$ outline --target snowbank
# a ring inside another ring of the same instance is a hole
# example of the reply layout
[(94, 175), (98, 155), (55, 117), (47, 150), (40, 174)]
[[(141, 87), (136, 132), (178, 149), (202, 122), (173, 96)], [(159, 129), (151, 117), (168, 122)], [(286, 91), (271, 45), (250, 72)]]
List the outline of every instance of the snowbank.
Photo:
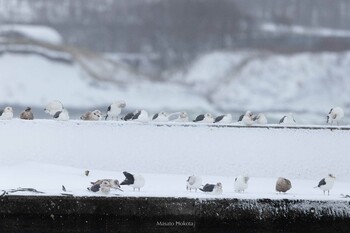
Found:
[[(146, 185), (142, 192), (133, 193), (127, 186), (124, 193), (115, 192), (120, 195), (145, 196), (164, 196), (209, 197), (202, 193), (188, 193), (185, 189), (185, 181), (190, 174), (201, 175), (204, 183), (215, 183), (221, 181), (224, 187), (224, 194), (218, 198), (258, 198), (325, 199), (341, 199), (340, 194), (350, 194), (350, 178), (348, 148), (350, 130), (334, 130), (320, 129), (316, 130), (296, 129), (213, 127), (191, 123), (184, 126), (178, 124), (170, 125), (139, 124), (135, 122), (85, 122), (79, 121), (59, 122), (48, 120), (23, 121), (16, 119), (10, 121), (0, 121), (0, 141), (5, 142), (1, 144), (0, 165), (0, 177), (12, 177), (1, 182), (1, 189), (24, 187), (38, 188), (48, 194), (57, 194), (61, 192), (61, 185), (65, 185), (74, 195), (95, 195), (86, 190), (90, 181), (105, 178), (124, 179), (122, 171), (145, 174)], [(321, 178), (325, 177), (329, 173), (334, 173), (338, 179), (330, 196), (324, 196), (319, 189), (313, 189)], [(233, 178), (241, 174), (250, 174), (249, 188), (245, 194), (233, 193)], [(288, 195), (276, 195), (274, 189), (275, 181), (280, 175), (291, 179), (293, 188)], [(83, 176), (86, 169), (91, 170), (91, 177)]]
[(4, 24), (0, 26), (0, 35), (15, 33), (20, 35), (26, 38), (32, 39), (32, 40), (44, 42), (52, 44), (61, 44), (63, 40), (61, 36), (57, 31), (52, 28), (46, 26), (36, 25), (30, 25), (12, 24), (8, 25)]

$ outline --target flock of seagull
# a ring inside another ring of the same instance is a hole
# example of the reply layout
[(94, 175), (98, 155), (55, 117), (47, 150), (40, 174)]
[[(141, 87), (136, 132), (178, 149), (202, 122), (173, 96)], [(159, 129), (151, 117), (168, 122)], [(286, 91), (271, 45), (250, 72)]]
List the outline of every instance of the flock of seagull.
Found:
[[(119, 184), (119, 181), (115, 179), (101, 179), (91, 183), (92, 186), (87, 188), (90, 191), (95, 192), (99, 192), (105, 194), (109, 194), (111, 188), (121, 190), (121, 185), (128, 185), (132, 187), (134, 191), (136, 190), (140, 191), (140, 190), (145, 184), (145, 180), (143, 176), (139, 174), (132, 174), (128, 172), (124, 171), (125, 180)], [(208, 183), (204, 185), (202, 183), (202, 179), (200, 176), (192, 175), (187, 179), (186, 190), (191, 192), (194, 189), (196, 193), (198, 189), (199, 190), (205, 193), (216, 195), (219, 195), (223, 193), (223, 187), (221, 182), (214, 184), (210, 184)], [(324, 195), (328, 192), (328, 196), (334, 184), (336, 178), (333, 174), (329, 174), (329, 175), (319, 181), (318, 185), (314, 187), (322, 190)], [(249, 176), (240, 175), (234, 179), (234, 191), (238, 193), (243, 193), (248, 187)], [(282, 177), (279, 177), (276, 182), (275, 190), (279, 193), (285, 193), (291, 189), (292, 185), (290, 180)]]
[[(147, 121), (162, 122), (166, 122), (170, 121), (175, 122), (190, 122), (187, 112), (174, 113), (170, 114), (164, 112), (155, 113), (150, 119), (148, 112), (145, 110), (137, 110), (134, 112), (127, 113), (121, 120), (126, 121), (149, 122)], [(100, 110), (89, 111), (81, 115), (80, 119), (88, 121), (110, 120), (118, 120), (123, 108), (126, 108), (126, 103), (123, 99), (115, 102), (108, 106), (105, 116)], [(60, 101), (54, 100), (47, 104), (44, 111), (50, 115), (56, 120), (65, 121), (69, 120), (69, 113)], [(229, 124), (233, 122), (232, 114), (226, 114), (214, 117), (209, 113), (197, 115), (197, 117), (192, 121), (198, 123), (216, 123)], [(267, 124), (267, 117), (262, 113), (255, 115), (250, 111), (247, 111), (239, 117), (238, 122), (242, 123), (243, 125), (250, 126), (254, 124), (263, 125)], [(327, 116), (327, 123), (331, 124), (336, 123), (338, 126), (340, 121), (344, 116), (344, 112), (342, 108), (338, 107), (334, 107), (329, 112)], [(9, 106), (0, 111), (0, 120), (9, 120), (13, 118), (13, 109)], [(293, 125), (297, 124), (291, 112), (280, 119), (279, 124), (288, 125)], [(20, 119), (27, 120), (33, 120), (34, 116), (30, 107), (27, 107), (20, 115)]]
[[(118, 180), (108, 179), (99, 180), (90, 183), (93, 185), (87, 189), (93, 192), (100, 192), (108, 194), (111, 188), (120, 189), (120, 185), (128, 185), (139, 190), (145, 185), (145, 180), (142, 175), (135, 175), (124, 171), (125, 180), (120, 184)], [(103, 116), (100, 110), (89, 111), (83, 114), (79, 119), (89, 121), (97, 121), (103, 119), (119, 120), (119, 116), (126, 105), (125, 101), (121, 100), (113, 103), (107, 107), (106, 115)], [(202, 179), (198, 176), (193, 175), (188, 178), (186, 188), (188, 190), (199, 190), (206, 193), (219, 194), (223, 193), (222, 183), (210, 184), (202, 185)], [(44, 111), (52, 116), (56, 120), (60, 120), (64, 121), (69, 120), (69, 114), (60, 101), (54, 100), (47, 104)], [(227, 114), (221, 115), (215, 118), (209, 113), (205, 113), (197, 116), (193, 121), (199, 123), (223, 123), (227, 124), (233, 121), (231, 114)], [(267, 124), (267, 120), (263, 112), (254, 116), (249, 110), (237, 120), (247, 126), (255, 124)], [(148, 122), (150, 119), (146, 110), (138, 110), (134, 112), (126, 114), (121, 120), (128, 121)], [(327, 123), (331, 124), (335, 123), (339, 124), (339, 122), (344, 116), (344, 112), (342, 108), (338, 107), (334, 107), (329, 112), (327, 116)], [(323, 178), (315, 188), (319, 188), (325, 192), (329, 193), (334, 184), (335, 178), (331, 173), (327, 177)], [(249, 176), (237, 176), (234, 182), (234, 188), (236, 192), (243, 192), (247, 189)], [(282, 177), (278, 177), (276, 184), (276, 191), (284, 193), (291, 189), (291, 181)], [(164, 112), (160, 112), (152, 116), (151, 120), (157, 122), (169, 122), (171, 114)], [(13, 118), (13, 111), (12, 107), (6, 107), (0, 111), (0, 120), (9, 120)], [(291, 125), (297, 124), (292, 114), (284, 115), (279, 122), (280, 124)], [(34, 116), (29, 106), (20, 115), (20, 119), (27, 120), (33, 120)], [(177, 122), (190, 122), (186, 112), (182, 112), (172, 121)]]

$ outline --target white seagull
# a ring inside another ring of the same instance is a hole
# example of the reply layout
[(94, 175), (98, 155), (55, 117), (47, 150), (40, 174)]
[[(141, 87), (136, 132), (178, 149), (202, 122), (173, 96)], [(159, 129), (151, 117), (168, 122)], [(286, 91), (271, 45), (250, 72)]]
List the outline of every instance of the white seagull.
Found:
[(65, 109), (62, 110), (57, 112), (56, 112), (54, 116), (52, 117), (56, 120), (61, 121), (68, 121), (69, 119), (69, 114), (67, 110)]
[(246, 113), (245, 114), (240, 116), (238, 122), (242, 122), (243, 124), (247, 126), (251, 126), (254, 122), (253, 117), (253, 115), (251, 111), (246, 111)]
[(197, 116), (195, 120), (193, 120), (193, 122), (202, 123), (213, 123), (215, 119), (213, 117), (210, 113), (205, 113), (207, 114), (202, 114)]
[(198, 188), (202, 187), (202, 181), (201, 177), (193, 175), (191, 176), (189, 176), (189, 178), (187, 180), (186, 190), (189, 190), (191, 192), (192, 189), (194, 189), (196, 193)]
[(123, 173), (126, 178), (125, 179), (120, 185), (128, 185), (132, 187), (133, 187), (134, 192), (137, 188), (139, 192), (141, 187), (142, 188), (145, 184), (145, 180), (143, 176), (141, 175), (136, 175), (129, 173), (125, 171)]
[(285, 193), (286, 192), (292, 188), (291, 181), (285, 178), (281, 177), (279, 177), (276, 182), (276, 186), (275, 188), (277, 192), (281, 192)]
[(248, 183), (249, 177), (247, 176), (239, 176), (235, 178), (234, 184), (234, 188), (235, 192), (244, 192), (248, 187)]
[(99, 191), (104, 194), (109, 194), (110, 190), (111, 187), (110, 182), (109, 182), (105, 180), (100, 183), (94, 184), (89, 188), (87, 189), (90, 191), (95, 192), (99, 192)]
[(102, 184), (102, 182), (106, 181), (109, 182), (111, 188), (117, 189), (123, 191), (120, 188), (120, 184), (118, 180), (116, 179), (100, 179), (102, 180), (98, 180), (94, 182), (89, 182), (93, 185)]
[(327, 123), (333, 124), (333, 122), (336, 122), (338, 126), (339, 125), (339, 121), (344, 117), (344, 112), (342, 108), (338, 107), (335, 107), (331, 109), (328, 114), (327, 119)]
[(89, 112), (91, 111), (87, 112), (80, 117), (80, 119), (88, 121), (99, 121), (101, 119), (102, 115), (101, 111), (97, 110), (93, 110), (95, 111)]
[(58, 112), (63, 110), (64, 108), (61, 102), (57, 100), (52, 100), (54, 101), (49, 102), (46, 106), (44, 110), (47, 113), (52, 116), (53, 116)]
[(292, 113), (287, 113), (289, 114), (284, 116), (280, 119), (279, 124), (286, 125), (295, 125), (296, 123), (295, 119), (294, 118)]
[(132, 119), (132, 120), (140, 122), (148, 122), (149, 120), (148, 114), (147, 111), (143, 110), (138, 111), (135, 115), (134, 113), (134, 115)]
[(253, 117), (253, 120), (256, 124), (263, 125), (267, 124), (267, 119), (263, 113), (259, 113), (259, 114)]
[(0, 120), (11, 120), (13, 117), (13, 111), (12, 107), (7, 106), (4, 110), (0, 110)]
[(214, 123), (220, 123), (227, 124), (232, 122), (232, 115), (230, 114), (225, 114), (220, 116), (219, 116), (215, 118)]
[(324, 178), (319, 182), (318, 186), (314, 187), (315, 188), (321, 188), (319, 189), (323, 190), (323, 194), (325, 195), (325, 192), (328, 191), (328, 196), (330, 192), (330, 188), (331, 190), (333, 186), (336, 178), (334, 175), (330, 174), (328, 176)]
[(200, 189), (201, 191), (212, 194), (222, 194), (223, 192), (222, 183), (218, 182), (220, 183), (215, 184), (217, 185), (211, 184), (207, 184), (201, 188)]
[(185, 112), (180, 112), (180, 113), (177, 118), (172, 121), (176, 122), (187, 122), (189, 121), (188, 114)]
[(168, 122), (169, 120), (169, 115), (165, 112), (158, 112), (160, 113), (156, 113), (152, 118), (152, 121), (157, 122)]
[(118, 120), (118, 117), (122, 110), (122, 108), (125, 108), (126, 106), (126, 104), (124, 100), (123, 100), (112, 103), (107, 109), (107, 112), (105, 118), (106, 121), (109, 118), (107, 117), (111, 117), (111, 120)]
[(187, 122), (189, 121), (188, 114), (185, 112), (176, 112), (169, 114), (168, 119), (169, 117), (169, 121), (176, 122)]

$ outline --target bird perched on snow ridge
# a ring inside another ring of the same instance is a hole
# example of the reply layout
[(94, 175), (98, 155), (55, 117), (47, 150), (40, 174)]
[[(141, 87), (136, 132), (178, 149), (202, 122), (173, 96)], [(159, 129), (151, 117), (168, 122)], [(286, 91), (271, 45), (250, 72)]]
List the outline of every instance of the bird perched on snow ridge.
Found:
[(81, 120), (92, 121), (99, 121), (101, 119), (102, 115), (101, 111), (97, 110), (93, 110), (95, 111), (89, 112), (91, 111), (87, 112), (80, 117)]
[(294, 118), (292, 113), (287, 113), (289, 114), (284, 116), (280, 119), (279, 124), (286, 125), (295, 125), (296, 123), (295, 119)]
[(259, 113), (259, 114), (253, 117), (253, 120), (256, 124), (263, 125), (267, 124), (267, 119), (263, 113)]
[(125, 180), (119, 185), (128, 185), (132, 187), (133, 187), (134, 192), (137, 188), (139, 192), (140, 190), (140, 188), (144, 187), (145, 183), (145, 180), (143, 176), (138, 174), (132, 174), (125, 171), (123, 173), (125, 177)]
[(202, 123), (213, 123), (215, 119), (213, 117), (210, 113), (205, 113), (207, 114), (202, 114), (197, 116), (195, 120), (193, 120), (193, 122)]
[(126, 106), (126, 104), (124, 100), (120, 100), (120, 101), (115, 102), (108, 106), (107, 111), (105, 118), (106, 121), (109, 118), (107, 117), (111, 117), (111, 120), (118, 120), (118, 117), (122, 110), (122, 108), (125, 108)]
[(109, 183), (111, 188), (117, 189), (123, 191), (120, 189), (120, 185), (118, 180), (116, 179), (101, 179), (99, 180), (98, 180), (94, 182), (90, 182), (92, 185), (103, 184), (101, 183), (105, 181)]
[(27, 120), (33, 120), (34, 118), (33, 114), (30, 107), (27, 107), (20, 115), (20, 119)]
[(169, 120), (169, 115), (165, 112), (158, 112), (160, 113), (156, 113), (152, 118), (152, 121), (157, 122), (168, 122)]
[(194, 189), (196, 193), (198, 188), (202, 187), (202, 181), (201, 177), (193, 175), (191, 175), (187, 180), (186, 190), (189, 190), (191, 192), (192, 189)]
[(234, 183), (234, 188), (235, 192), (244, 192), (248, 187), (248, 183), (249, 177), (247, 176), (241, 176), (243, 175), (236, 177)]
[(53, 116), (58, 112), (63, 110), (64, 109), (63, 105), (60, 101), (56, 100), (52, 100), (54, 101), (49, 102), (44, 109), (45, 112), (52, 116)]
[(135, 116), (134, 115), (138, 113), (138, 110), (134, 111), (136, 112), (131, 112), (126, 114), (122, 119), (122, 120), (126, 121), (133, 120), (131, 119)]
[(328, 176), (324, 178), (319, 182), (318, 186), (314, 187), (315, 188), (321, 188), (319, 189), (323, 190), (323, 194), (325, 195), (325, 192), (328, 191), (328, 196), (330, 192), (330, 188), (331, 190), (333, 186), (336, 178), (333, 174), (328, 174)]
[(185, 112), (180, 112), (176, 119), (172, 120), (175, 122), (187, 122), (189, 121), (188, 114)]
[(220, 116), (219, 116), (215, 118), (214, 123), (220, 123), (227, 124), (232, 122), (232, 115), (230, 114), (225, 114)]
[(212, 194), (221, 194), (223, 193), (222, 184), (222, 183), (218, 182), (220, 183), (214, 184), (216, 185), (212, 184), (207, 184), (201, 188), (200, 189), (201, 191)]
[(147, 111), (143, 110), (139, 110), (141, 111), (137, 111), (136, 115), (135, 113), (134, 116), (132, 118), (133, 121), (143, 122), (147, 122), (149, 121), (149, 117)]
[(331, 109), (328, 114), (327, 119), (327, 123), (333, 124), (333, 122), (336, 122), (338, 126), (339, 125), (339, 121), (344, 117), (344, 112), (342, 108), (338, 107), (335, 107)]
[(291, 189), (292, 185), (291, 186), (291, 181), (285, 178), (281, 177), (279, 177), (276, 182), (276, 186), (275, 188), (277, 192), (282, 192), (284, 193)]
[(240, 116), (238, 122), (240, 122), (247, 126), (251, 126), (254, 122), (253, 117), (253, 113), (250, 111), (246, 111), (246, 113), (245, 114)]
[(105, 180), (100, 183), (95, 184), (93, 185), (89, 188), (86, 188), (90, 191), (95, 192), (99, 192), (99, 191), (106, 195), (110, 193), (110, 190), (111, 186), (109, 182)]
[(13, 111), (12, 107), (6, 106), (8, 107), (6, 107), (2, 110), (0, 110), (0, 120), (11, 120), (13, 117)]
[(68, 121), (69, 119), (69, 114), (67, 110), (66, 109), (62, 109), (62, 111), (59, 111), (54, 114), (53, 119), (60, 121)]

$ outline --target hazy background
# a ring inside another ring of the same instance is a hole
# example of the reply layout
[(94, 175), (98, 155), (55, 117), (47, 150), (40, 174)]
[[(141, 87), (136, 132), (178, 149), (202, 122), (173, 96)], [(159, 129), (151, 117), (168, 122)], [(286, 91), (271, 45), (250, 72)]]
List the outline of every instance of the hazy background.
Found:
[(38, 115), (44, 117), (42, 109), (49, 100), (58, 99), (77, 117), (85, 110), (99, 108), (103, 111), (115, 100), (124, 99), (127, 103), (127, 111), (143, 108), (152, 113), (160, 111), (188, 111), (193, 115), (211, 111), (214, 115), (229, 112), (237, 116), (247, 110), (266, 113), (273, 124), (287, 112), (294, 112), (296, 120), (300, 123), (320, 124), (325, 122), (325, 116), (331, 107), (340, 106), (345, 109), (345, 115), (350, 109), (350, 1), (344, 0), (72, 0), (0, 0), (0, 108), (10, 105), (15, 106), (16, 115), (27, 105), (34, 107)]

